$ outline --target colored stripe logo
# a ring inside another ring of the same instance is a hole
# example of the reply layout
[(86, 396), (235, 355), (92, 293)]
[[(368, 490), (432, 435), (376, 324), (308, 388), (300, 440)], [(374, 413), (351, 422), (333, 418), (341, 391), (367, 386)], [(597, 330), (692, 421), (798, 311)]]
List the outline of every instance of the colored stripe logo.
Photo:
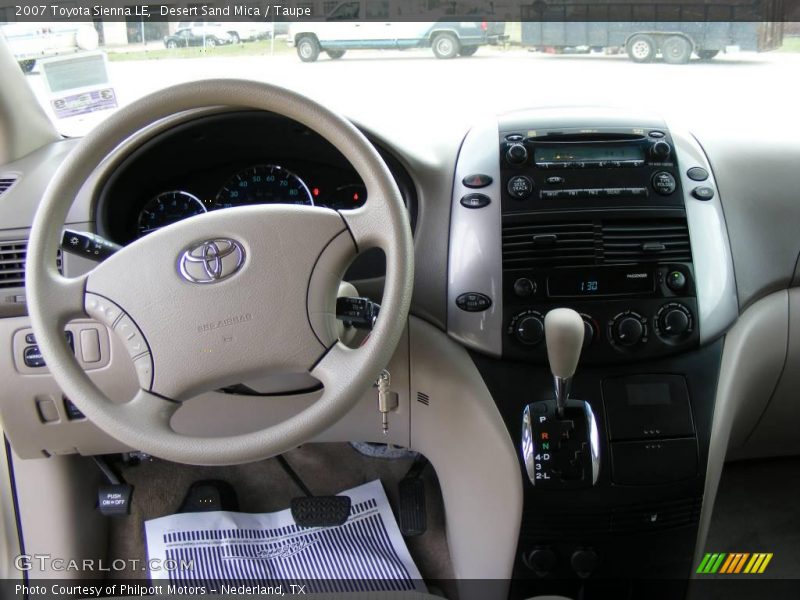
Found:
[(696, 571), (697, 574), (763, 574), (773, 557), (773, 553), (706, 553)]

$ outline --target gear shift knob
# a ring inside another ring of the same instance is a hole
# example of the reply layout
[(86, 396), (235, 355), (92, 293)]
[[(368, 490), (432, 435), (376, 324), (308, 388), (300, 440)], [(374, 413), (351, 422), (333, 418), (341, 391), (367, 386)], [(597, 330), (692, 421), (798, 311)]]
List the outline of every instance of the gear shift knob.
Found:
[(557, 308), (548, 312), (545, 318), (545, 335), (549, 365), (554, 378), (555, 392), (559, 415), (563, 414), (564, 407), (569, 396), (571, 380), (576, 370), (582, 348), (584, 335), (584, 321), (576, 311), (566, 308)]

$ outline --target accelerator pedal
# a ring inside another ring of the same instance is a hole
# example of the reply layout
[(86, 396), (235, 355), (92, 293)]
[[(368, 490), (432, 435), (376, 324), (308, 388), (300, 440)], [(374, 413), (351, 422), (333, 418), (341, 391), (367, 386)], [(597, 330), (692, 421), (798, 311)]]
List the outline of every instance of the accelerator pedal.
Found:
[(400, 531), (404, 537), (412, 537), (424, 534), (427, 529), (427, 519), (425, 485), (421, 475), (428, 464), (428, 460), (419, 454), (407, 474), (399, 483), (399, 513), (398, 518)]

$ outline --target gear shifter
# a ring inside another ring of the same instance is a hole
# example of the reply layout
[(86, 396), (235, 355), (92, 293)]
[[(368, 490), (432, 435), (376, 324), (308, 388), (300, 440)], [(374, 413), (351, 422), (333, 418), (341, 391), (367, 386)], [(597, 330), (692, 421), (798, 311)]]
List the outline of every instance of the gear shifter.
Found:
[(566, 404), (570, 393), (572, 378), (576, 370), (584, 339), (584, 322), (580, 315), (572, 309), (560, 308), (549, 311), (545, 318), (545, 333), (548, 359), (553, 377), (555, 396), (559, 418), (563, 418)]
[(545, 318), (545, 333), (548, 357), (554, 385), (554, 399), (530, 403), (524, 408), (522, 435), (522, 454), (530, 480), (536, 486), (566, 488), (588, 487), (594, 485), (599, 473), (599, 440), (597, 424), (590, 404), (586, 401), (569, 399), (572, 381), (582, 349), (584, 334), (584, 323), (580, 315), (572, 309), (559, 308), (549, 311)]

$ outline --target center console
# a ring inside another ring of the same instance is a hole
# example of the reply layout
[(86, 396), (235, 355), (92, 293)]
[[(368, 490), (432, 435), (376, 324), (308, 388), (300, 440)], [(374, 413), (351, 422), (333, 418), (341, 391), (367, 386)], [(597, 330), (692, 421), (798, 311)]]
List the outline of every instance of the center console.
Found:
[(547, 593), (601, 597), (614, 584), (616, 593), (629, 594), (644, 579), (667, 578), (678, 583), (676, 590), (659, 584), (645, 591), (652, 597), (678, 597), (691, 569), (700, 514), (721, 345), (719, 337), (738, 315), (730, 254), (718, 192), (710, 166), (694, 138), (651, 116), (575, 109), (525, 111), (478, 123), (465, 138), (457, 164), (451, 215), (448, 296), (448, 333), (469, 348), (518, 449), (526, 498), (515, 575), (515, 597)]

